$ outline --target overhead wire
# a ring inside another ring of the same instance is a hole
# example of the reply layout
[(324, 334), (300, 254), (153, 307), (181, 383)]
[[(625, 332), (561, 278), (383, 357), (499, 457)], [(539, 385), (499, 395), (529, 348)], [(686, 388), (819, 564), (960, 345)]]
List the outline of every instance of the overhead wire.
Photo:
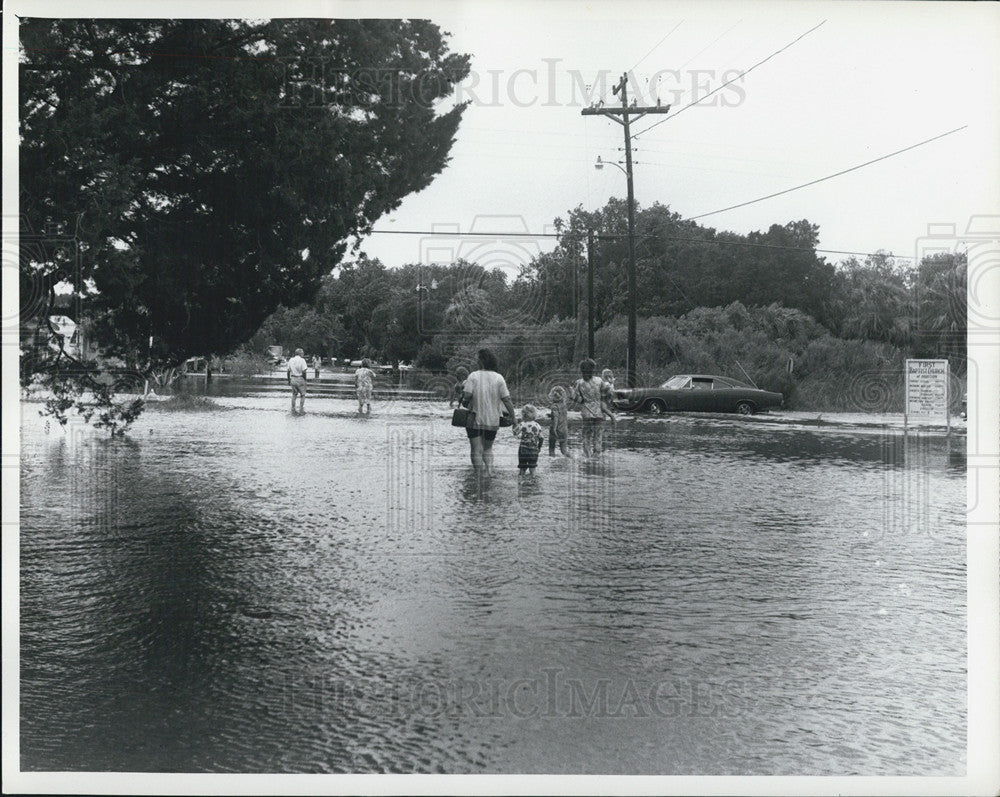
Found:
[(959, 127), (896, 151), (823, 177), (755, 199), (733, 205), (717, 210), (689, 217), (684, 221), (691, 221), (743, 207), (792, 192), (848, 173), (887, 159), (940, 139), (965, 129), (969, 126), (965, 125)]
[[(650, 55), (665, 42), (667, 38), (681, 26), (685, 20), (682, 19), (665, 35), (643, 56), (627, 71), (630, 72), (636, 68)], [(607, 95), (607, 89), (605, 89), (598, 101), (598, 105), (603, 102)]]
[(795, 39), (731, 79), (723, 83), (716, 88), (672, 114), (666, 116), (643, 130), (632, 133), (632, 138), (645, 134), (656, 127), (671, 119), (675, 118), (682, 113), (692, 107), (699, 104), (727, 86), (743, 78), (755, 69), (791, 47), (799, 41), (826, 23), (825, 19), (812, 28), (804, 32)]
[[(732, 26), (717, 37), (717, 38), (707, 45), (677, 68), (678, 73), (686, 67), (693, 61), (704, 53), (743, 22), (741, 18)], [(677, 96), (682, 96), (690, 92), (690, 90), (682, 92)]]
[[(965, 129), (965, 125), (896, 151), (803, 184), (748, 201), (684, 219), (691, 221), (753, 204), (811, 186), (890, 158)], [(710, 240), (649, 235), (636, 237), (642, 239), (658, 237), (662, 240), (705, 245), (731, 245), (805, 252), (869, 257), (881, 252), (796, 247), (743, 241)], [(822, 21), (731, 79), (670, 115), (642, 130), (632, 134), (633, 138), (643, 135), (663, 123), (707, 99), (782, 53), (825, 24), (826, 20)], [(533, 233), (525, 232), (508, 234), (489, 232), (474, 232), (458, 233), (451, 231), (391, 230), (372, 230), (371, 234), (422, 235), (446, 235), (452, 237), (464, 237), (473, 236), (516, 239), (535, 238), (564, 238), (566, 233)], [(634, 69), (654, 51), (682, 24), (681, 20), (631, 68)], [(691, 61), (740, 24), (740, 20), (687, 62)], [(622, 234), (597, 234), (598, 239), (618, 239), (628, 237)], [(915, 260), (912, 256), (890, 255), (896, 259)]]

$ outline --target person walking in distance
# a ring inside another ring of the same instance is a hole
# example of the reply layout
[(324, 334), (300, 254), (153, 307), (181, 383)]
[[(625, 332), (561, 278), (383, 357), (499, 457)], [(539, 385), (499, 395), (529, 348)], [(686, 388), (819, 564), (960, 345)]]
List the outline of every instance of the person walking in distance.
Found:
[(371, 415), (371, 403), (373, 392), (375, 375), (371, 368), (371, 362), (368, 358), (364, 358), (361, 363), (355, 374), (355, 379), (358, 404), (358, 413)]
[(308, 365), (304, 357), (304, 352), (303, 348), (297, 348), (293, 357), (287, 363), (287, 379), (292, 389), (291, 408), (294, 414), (296, 410), (296, 398), (299, 398), (299, 412), (304, 412), (304, 401), (306, 394), (306, 389)]

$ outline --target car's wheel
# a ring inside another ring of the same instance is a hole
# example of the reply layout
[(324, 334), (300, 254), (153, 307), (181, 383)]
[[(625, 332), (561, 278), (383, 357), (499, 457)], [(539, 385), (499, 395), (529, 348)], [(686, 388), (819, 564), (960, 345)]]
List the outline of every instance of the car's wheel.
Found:
[(646, 408), (651, 414), (658, 415), (666, 411), (666, 406), (664, 402), (658, 399), (654, 399), (646, 404)]
[(755, 411), (755, 407), (751, 401), (739, 401), (736, 406), (736, 411), (742, 415), (752, 415)]

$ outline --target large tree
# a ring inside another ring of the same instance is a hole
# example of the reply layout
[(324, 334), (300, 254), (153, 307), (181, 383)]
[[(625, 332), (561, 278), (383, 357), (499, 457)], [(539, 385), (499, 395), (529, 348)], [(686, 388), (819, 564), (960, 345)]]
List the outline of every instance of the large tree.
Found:
[[(754, 232), (744, 235), (702, 227), (658, 203), (636, 212), (635, 249), (639, 316), (679, 316), (697, 307), (724, 306), (736, 301), (762, 306), (777, 302), (806, 312), (826, 323), (835, 268), (816, 255), (819, 228), (805, 220), (771, 226), (766, 233)], [(573, 286), (584, 296), (586, 288), (577, 281), (585, 279), (587, 229), (595, 230), (594, 303), (595, 324), (599, 327), (627, 311), (626, 279), (628, 258), (627, 203), (612, 197), (604, 207), (590, 213), (579, 207), (569, 212), (567, 220), (556, 219), (560, 242), (553, 251), (535, 259), (526, 270), (526, 278), (540, 283), (545, 300), (543, 320), (553, 317), (566, 318), (574, 312)]]
[(193, 354), (226, 353), (248, 339), (279, 303), (290, 307), (313, 297), (323, 276), (339, 263), (348, 243), (409, 194), (425, 187), (444, 168), (465, 106), (441, 107), (468, 69), (468, 56), (449, 53), (443, 33), (433, 24), (418, 20), (75, 20), (21, 19), (20, 112), (20, 192), (23, 227), (74, 240), (78, 263), (69, 269), (55, 257), (26, 257), (22, 266), (22, 291), (28, 292), (54, 271), (69, 277), (103, 349), (137, 363), (146, 360), (149, 336), (153, 338), (152, 362), (171, 365)]

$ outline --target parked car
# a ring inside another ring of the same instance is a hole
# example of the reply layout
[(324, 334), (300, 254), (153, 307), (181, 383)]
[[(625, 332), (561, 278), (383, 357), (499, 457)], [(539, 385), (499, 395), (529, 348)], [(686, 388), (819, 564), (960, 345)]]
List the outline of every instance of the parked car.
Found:
[(747, 415), (783, 405), (783, 394), (761, 390), (731, 378), (711, 375), (676, 375), (658, 387), (616, 391), (615, 407), (620, 410), (646, 412), (657, 414), (670, 411), (737, 413)]

